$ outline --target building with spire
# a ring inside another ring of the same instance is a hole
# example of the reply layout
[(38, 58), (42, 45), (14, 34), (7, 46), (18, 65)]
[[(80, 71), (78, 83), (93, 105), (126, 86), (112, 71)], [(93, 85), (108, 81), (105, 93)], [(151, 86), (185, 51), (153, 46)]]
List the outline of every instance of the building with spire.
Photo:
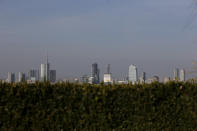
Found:
[(112, 83), (113, 82), (112, 79), (112, 75), (110, 71), (110, 64), (108, 64), (107, 67), (107, 73), (104, 74), (104, 83)]
[(50, 81), (50, 63), (48, 61), (48, 54), (46, 58), (46, 63), (45, 64), (41, 64), (41, 68), (40, 73), (41, 81)]

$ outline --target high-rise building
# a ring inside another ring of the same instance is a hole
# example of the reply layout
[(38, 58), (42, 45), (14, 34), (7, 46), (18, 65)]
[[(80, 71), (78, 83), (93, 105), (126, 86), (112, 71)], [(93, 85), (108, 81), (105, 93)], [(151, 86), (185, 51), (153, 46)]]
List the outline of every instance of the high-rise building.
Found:
[(107, 67), (107, 73), (104, 74), (104, 83), (112, 83), (113, 82), (112, 79), (112, 74), (110, 72), (110, 64), (108, 64)]
[(89, 83), (94, 84), (99, 84), (100, 80), (99, 73), (100, 75), (100, 70), (98, 69), (98, 65), (99, 64), (95, 63), (93, 65), (92, 63), (91, 72), (91, 76), (89, 80)]
[(19, 72), (18, 81), (19, 82), (20, 82), (24, 83), (26, 79), (26, 77), (25, 73)]
[(7, 82), (10, 83), (14, 83), (15, 81), (15, 74), (10, 72), (8, 72), (8, 77)]
[(142, 72), (142, 76), (140, 78), (140, 83), (145, 83), (146, 79), (146, 73), (144, 72)]
[(41, 64), (40, 75), (40, 77), (41, 81), (45, 81), (46, 79), (46, 75), (45, 77), (46, 72), (45, 74), (46, 70), (46, 68), (45, 64)]
[(182, 69), (180, 71), (180, 81), (183, 81), (184, 83), (185, 79), (185, 71), (186, 70)]
[(39, 70), (33, 69), (31, 69), (28, 73), (28, 80), (32, 82), (40, 81), (39, 80)]
[[(46, 72), (45, 77), (46, 75), (46, 81), (50, 81), (50, 65), (48, 61), (48, 57), (47, 55), (46, 68)], [(55, 75), (55, 77), (56, 77), (56, 76)]]
[(129, 71), (129, 82), (133, 83), (133, 84), (137, 82), (138, 80), (138, 71), (136, 66), (132, 64), (131, 66), (130, 64)]
[(50, 70), (50, 82), (55, 83), (56, 81), (56, 70)]
[(48, 57), (47, 56), (46, 64), (41, 64), (41, 81), (50, 81), (50, 65), (48, 61)]
[(178, 82), (179, 78), (179, 69), (177, 68), (175, 68), (173, 73), (174, 75), (173, 76), (173, 80), (177, 80)]

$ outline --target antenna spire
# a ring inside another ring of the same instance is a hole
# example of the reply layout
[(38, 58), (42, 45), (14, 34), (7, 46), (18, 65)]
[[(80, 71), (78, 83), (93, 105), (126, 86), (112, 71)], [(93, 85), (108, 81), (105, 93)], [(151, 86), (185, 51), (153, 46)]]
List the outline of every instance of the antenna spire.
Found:
[(47, 51), (46, 62), (47, 65), (48, 63), (48, 49)]

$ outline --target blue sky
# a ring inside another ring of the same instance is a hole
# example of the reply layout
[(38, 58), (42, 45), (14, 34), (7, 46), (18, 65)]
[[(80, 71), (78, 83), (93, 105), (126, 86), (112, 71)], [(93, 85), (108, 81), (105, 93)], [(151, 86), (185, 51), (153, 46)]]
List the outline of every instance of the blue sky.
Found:
[(25, 72), (32, 68), (39, 68), (45, 57), (48, 50), (52, 68), (57, 69), (59, 78), (80, 76), (84, 74), (90, 74), (91, 63), (98, 62), (101, 69), (102, 73), (106, 71), (106, 64), (111, 64), (113, 73), (115, 77), (121, 77), (127, 75), (129, 65), (134, 64), (138, 66), (140, 71), (145, 71), (150, 76), (156, 75), (163, 76), (171, 76), (172, 69), (175, 67), (190, 69), (191, 62), (197, 60), (197, 23), (196, 16), (197, 11), (193, 5), (192, 0), (27, 0), (0, 0), (0, 77), (6, 77), (8, 71), (15, 72)]

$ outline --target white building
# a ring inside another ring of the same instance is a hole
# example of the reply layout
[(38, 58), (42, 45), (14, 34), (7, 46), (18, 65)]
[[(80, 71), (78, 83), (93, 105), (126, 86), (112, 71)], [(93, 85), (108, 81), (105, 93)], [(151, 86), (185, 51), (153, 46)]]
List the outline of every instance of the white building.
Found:
[(112, 83), (113, 82), (112, 77), (112, 75), (110, 74), (104, 74), (104, 83)]
[(20, 72), (19, 71), (18, 82), (20, 82), (24, 83), (26, 79), (26, 75), (24, 73)]
[(41, 64), (41, 69), (40, 72), (41, 70), (40, 78), (41, 76), (41, 81), (50, 81), (50, 64), (48, 62), (48, 56), (47, 59), (46, 64)]
[(131, 66), (130, 64), (129, 71), (129, 82), (134, 83), (136, 83), (138, 80), (138, 71), (136, 66), (132, 64)]
[(15, 74), (13, 73), (8, 72), (8, 77), (7, 82), (10, 83), (14, 83), (15, 81)]
[(46, 80), (46, 65), (45, 64), (41, 64), (40, 76), (41, 80), (42, 81)]
[(184, 83), (185, 79), (185, 71), (186, 70), (182, 69), (180, 71), (180, 81), (183, 81)]
[(107, 67), (107, 73), (104, 74), (104, 83), (113, 83), (111, 71), (110, 73), (110, 64), (108, 64)]

